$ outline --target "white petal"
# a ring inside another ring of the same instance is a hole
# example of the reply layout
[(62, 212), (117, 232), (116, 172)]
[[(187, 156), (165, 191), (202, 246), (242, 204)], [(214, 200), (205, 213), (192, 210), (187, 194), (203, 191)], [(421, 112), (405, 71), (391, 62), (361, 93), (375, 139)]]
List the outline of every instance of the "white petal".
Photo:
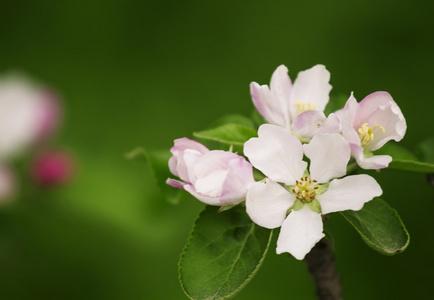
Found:
[(211, 196), (201, 194), (196, 191), (193, 186), (189, 184), (186, 184), (182, 187), (193, 196), (202, 202), (209, 205), (216, 206), (221, 206), (222, 204), (220, 200), (220, 197), (209, 197)]
[(294, 256), (296, 259), (301, 260), (306, 256), (315, 245), (318, 242), (325, 236), (323, 233), (323, 222), (320, 214), (313, 211), (306, 205), (302, 209), (291, 212), (282, 224), (280, 233), (278, 239), (276, 252), (279, 254), (287, 252)]
[(380, 186), (374, 178), (368, 175), (363, 174), (359, 175), (348, 176), (342, 179), (336, 179), (331, 182), (326, 192), (318, 196), (321, 208), (323, 214), (347, 210), (354, 210), (356, 211), (361, 209), (365, 203), (382, 194), (382, 190)]
[(250, 93), (255, 107), (258, 112), (264, 117), (267, 122), (281, 126), (285, 127), (288, 123), (283, 112), (283, 108), (281, 108), (280, 104), (277, 98), (273, 96), (267, 85), (260, 85), (253, 81), (250, 85)]
[(304, 145), (304, 150), (305, 154), (310, 160), (310, 174), (312, 178), (322, 183), (327, 182), (331, 179), (343, 176), (346, 174), (346, 168), (351, 156), (351, 150), (347, 141), (339, 134), (323, 134), (314, 136), (309, 144)]
[(353, 144), (360, 145), (360, 140), (359, 136), (357, 132), (354, 128), (354, 125), (359, 104), (353, 95), (353, 92), (351, 94), (344, 107), (344, 108), (336, 112), (335, 114), (340, 121), (341, 128), (343, 137), (350, 143)]
[(309, 69), (299, 73), (293, 85), (291, 92), (290, 105), (291, 115), (293, 119), (301, 111), (297, 109), (297, 105), (302, 105), (304, 104), (311, 105), (312, 109), (310, 110), (316, 110), (323, 111), (329, 100), (329, 94), (333, 86), (329, 85), (330, 75), (329, 71), (322, 65), (317, 65)]
[(255, 182), (253, 175), (253, 169), (251, 164), (243, 157), (240, 156), (231, 160), (228, 164), (228, 174), (225, 181), (223, 186), (222, 201), (224, 202), (228, 201), (230, 202), (245, 198), (248, 187)]
[(294, 199), (292, 195), (287, 190), (277, 183), (267, 180), (268, 181), (257, 182), (252, 185), (247, 192), (246, 203), (246, 207), (247, 213), (255, 223), (263, 227), (271, 229), (280, 227), (286, 217), (288, 209), (293, 205)]
[(274, 181), (293, 185), (303, 174), (306, 167), (307, 163), (303, 161), (303, 150), (302, 145), (298, 139), (293, 136), (284, 128), (274, 125), (266, 124), (259, 127), (258, 136), (260, 137), (251, 139), (244, 144), (244, 153), (249, 159), (253, 166), (260, 170), (269, 178)]
[(250, 85), (250, 91), (253, 102), (257, 110), (269, 123), (285, 127), (289, 127), (290, 120), (289, 115), (289, 102), (291, 86), (291, 82), (289, 77), (287, 68), (283, 65), (281, 65), (273, 72), (270, 84), (270, 88), (266, 85), (260, 85), (254, 81)]
[(391, 161), (392, 161), (392, 157), (388, 155), (376, 155), (368, 157), (365, 157), (365, 155), (361, 146), (355, 145), (351, 145), (352, 154), (356, 160), (357, 163), (361, 168), (369, 170), (377, 170), (385, 168), (387, 168)]
[(223, 192), (223, 187), (229, 172), (228, 170), (217, 170), (210, 173), (203, 177), (197, 179), (194, 183), (194, 189), (200, 194), (206, 195), (212, 197), (220, 197)]

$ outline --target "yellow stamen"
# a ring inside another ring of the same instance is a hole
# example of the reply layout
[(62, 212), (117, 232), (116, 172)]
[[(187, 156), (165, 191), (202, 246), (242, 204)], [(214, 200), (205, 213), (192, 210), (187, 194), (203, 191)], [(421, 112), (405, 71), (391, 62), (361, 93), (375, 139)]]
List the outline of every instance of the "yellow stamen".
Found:
[(379, 125), (375, 125), (371, 127), (368, 123), (364, 123), (359, 127), (358, 132), (362, 146), (366, 146), (374, 139), (375, 135), (374, 130), (376, 129), (380, 129), (383, 133), (385, 132), (385, 128), (384, 127)]
[(316, 199), (316, 193), (319, 186), (316, 180), (312, 180), (310, 176), (305, 176), (300, 179), (296, 181), (296, 183), (291, 190), (292, 192), (296, 197), (296, 198), (304, 203), (309, 203)]
[(300, 101), (296, 101), (295, 103), (295, 107), (298, 114), (303, 112), (308, 111), (315, 110), (317, 108), (315, 103), (305, 102)]

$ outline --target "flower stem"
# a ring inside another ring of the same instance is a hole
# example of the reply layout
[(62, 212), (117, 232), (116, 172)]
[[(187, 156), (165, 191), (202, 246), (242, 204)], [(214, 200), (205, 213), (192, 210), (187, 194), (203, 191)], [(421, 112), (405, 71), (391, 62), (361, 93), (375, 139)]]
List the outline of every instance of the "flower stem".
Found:
[(342, 290), (340, 280), (336, 268), (334, 253), (328, 240), (324, 238), (319, 242), (317, 244), (306, 257), (305, 261), (312, 276), (316, 287), (317, 296), (319, 300), (342, 300)]

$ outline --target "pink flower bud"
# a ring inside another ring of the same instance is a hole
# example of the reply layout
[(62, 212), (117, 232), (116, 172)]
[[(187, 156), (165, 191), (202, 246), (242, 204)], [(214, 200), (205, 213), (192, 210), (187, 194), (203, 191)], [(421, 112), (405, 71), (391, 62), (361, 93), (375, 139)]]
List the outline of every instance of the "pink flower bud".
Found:
[(73, 172), (73, 163), (72, 159), (68, 153), (62, 152), (45, 152), (36, 158), (32, 165), (32, 170), (31, 170), (33, 179), (39, 184), (45, 186), (55, 186), (63, 184), (69, 182), (72, 176)]
[(199, 200), (210, 205), (221, 206), (237, 204), (244, 200), (248, 187), (254, 182), (252, 165), (243, 157), (231, 152), (218, 150), (210, 151), (204, 146), (192, 140), (186, 138), (176, 139), (171, 150), (173, 155), (169, 161), (169, 167), (173, 175), (180, 177), (181, 181), (173, 179), (168, 179), (167, 183), (175, 188), (183, 188)]

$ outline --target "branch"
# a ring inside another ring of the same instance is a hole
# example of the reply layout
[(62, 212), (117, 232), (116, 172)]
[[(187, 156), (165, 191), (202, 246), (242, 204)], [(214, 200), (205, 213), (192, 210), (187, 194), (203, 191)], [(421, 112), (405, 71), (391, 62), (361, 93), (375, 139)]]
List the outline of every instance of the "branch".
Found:
[(324, 238), (316, 245), (306, 257), (305, 261), (312, 276), (316, 287), (316, 292), (319, 300), (342, 300), (342, 290), (339, 276), (336, 269), (335, 258), (329, 242), (328, 240)]

